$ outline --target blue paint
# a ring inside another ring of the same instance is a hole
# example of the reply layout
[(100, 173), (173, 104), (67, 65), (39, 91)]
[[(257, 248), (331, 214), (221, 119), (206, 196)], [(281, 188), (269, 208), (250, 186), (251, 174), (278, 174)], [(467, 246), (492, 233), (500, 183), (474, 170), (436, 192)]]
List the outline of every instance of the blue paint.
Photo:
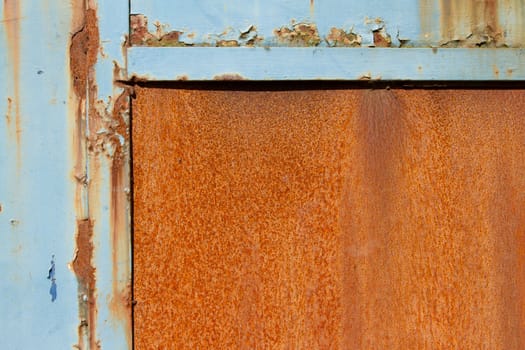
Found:
[[(76, 231), (75, 204), (75, 181), (72, 175), (72, 136), (74, 132), (72, 125), (73, 116), (66, 105), (60, 102), (69, 100), (69, 79), (67, 50), (69, 46), (71, 15), (70, 2), (26, 0), (19, 2), (21, 8), (20, 18), (16, 19), (20, 28), (18, 43), (20, 50), (19, 73), (19, 99), (15, 100), (14, 68), (9, 58), (11, 48), (8, 44), (4, 22), (0, 24), (0, 130), (0, 202), (4, 205), (0, 218), (0, 269), (3, 273), (0, 285), (0, 311), (0, 348), (10, 350), (43, 348), (52, 349), (71, 349), (78, 341), (77, 329), (79, 321), (78, 312), (77, 282), (73, 272), (68, 267), (75, 250), (74, 236)], [(60, 278), (60, 301), (51, 302), (52, 280), (47, 278), (51, 251), (55, 256), (54, 274)], [(16, 129), (14, 105), (11, 112), (11, 122), (7, 123), (5, 116), (9, 109), (8, 97), (18, 104), (20, 113), (19, 129), (20, 143), (16, 141)], [(0, 19), (3, 15), (4, 2), (0, 2)], [(38, 74), (39, 69), (45, 73)]]
[(136, 76), (150, 80), (173, 80), (182, 78), (195, 81), (210, 80), (225, 74), (240, 76), (248, 80), (382, 80), (441, 81), (449, 80), (482, 81), (499, 80), (518, 81), (525, 80), (525, 49), (433, 49), (413, 48), (409, 49), (387, 48), (255, 48), (208, 48), (204, 47), (184, 48), (167, 48), (133, 47), (128, 50), (128, 67), (129, 77)]
[(55, 273), (56, 275), (55, 266), (55, 256), (53, 255), (52, 257), (50, 270), (49, 268), (47, 279), (51, 280), (51, 286), (49, 292), (51, 296), (51, 301), (54, 302), (57, 298), (57, 287)]

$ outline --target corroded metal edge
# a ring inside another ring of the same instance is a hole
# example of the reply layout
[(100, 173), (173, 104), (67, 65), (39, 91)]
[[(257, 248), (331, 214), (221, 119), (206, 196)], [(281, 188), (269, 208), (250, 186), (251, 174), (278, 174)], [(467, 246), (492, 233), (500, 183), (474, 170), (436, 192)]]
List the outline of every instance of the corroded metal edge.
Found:
[(131, 309), (131, 254), (129, 185), (129, 96), (127, 88), (119, 87), (117, 81), (122, 78), (125, 61), (123, 46), (129, 10), (127, 1), (87, 1), (77, 0), (72, 3), (72, 32), (69, 50), (71, 82), (70, 93), (70, 108), (75, 120), (74, 155), (75, 177), (78, 181), (76, 193), (76, 214), (78, 222), (76, 237), (77, 245), (72, 265), (78, 280), (79, 324), (77, 349), (128, 349), (132, 348)]

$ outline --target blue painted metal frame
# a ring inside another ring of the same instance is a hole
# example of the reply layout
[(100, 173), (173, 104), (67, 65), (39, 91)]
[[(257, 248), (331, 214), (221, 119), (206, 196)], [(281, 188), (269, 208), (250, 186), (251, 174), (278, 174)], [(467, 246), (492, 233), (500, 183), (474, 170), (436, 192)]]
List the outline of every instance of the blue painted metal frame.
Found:
[[(468, 2), (447, 4), (441, 0), (402, 0), (396, 1), (374, 0), (370, 1), (352, 0), (344, 2), (336, 0), (311, 1), (301, 0), (203, 0), (198, 2), (150, 0), (131, 0), (131, 14), (144, 14), (148, 19), (148, 29), (153, 37), (159, 39), (167, 32), (176, 30), (180, 36), (178, 44), (187, 46), (166, 48), (150, 47), (133, 47), (128, 50), (128, 79), (135, 78), (150, 80), (211, 80), (224, 77), (254, 80), (353, 80), (366, 79), (428, 81), (516, 81), (525, 80), (524, 32), (525, 0), (484, 2), (474, 6)], [(293, 23), (315, 24), (319, 41), (315, 47), (290, 47), (298, 44), (277, 38), (276, 30), (284, 26), (293, 29)], [(330, 32), (333, 27), (357, 34), (360, 38), (360, 47), (330, 47)], [(254, 30), (260, 40), (254, 47), (212, 47), (225, 40), (242, 46), (242, 32)], [(374, 47), (374, 32), (380, 30), (391, 39), (390, 48)]]
[(128, 50), (128, 76), (152, 81), (233, 79), (260, 80), (386, 80), (439, 81), (452, 80), (481, 81), (500, 80), (517, 81), (525, 79), (525, 49), (446, 49), (416, 48), (406, 49), (384, 48), (290, 48), (276, 47), (268, 49), (262, 48), (197, 48), (157, 48), (133, 47)]

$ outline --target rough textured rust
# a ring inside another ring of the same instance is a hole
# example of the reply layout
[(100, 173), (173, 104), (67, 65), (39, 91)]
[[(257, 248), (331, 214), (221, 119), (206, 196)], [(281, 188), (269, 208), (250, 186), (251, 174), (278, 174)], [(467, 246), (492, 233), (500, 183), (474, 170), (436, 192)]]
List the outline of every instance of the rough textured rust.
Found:
[[(14, 95), (10, 102), (14, 101), (14, 117), (15, 121), (14, 126), (14, 131), (16, 142), (17, 167), (20, 168), (22, 159), (21, 148), (21, 139), (22, 133), (21, 124), (21, 116), (20, 85), (20, 64), (21, 60), (20, 51), (20, 44), (21, 40), (20, 33), (21, 7), (21, 0), (3, 0), (3, 19), (0, 23), (5, 27), (7, 48), (8, 50), (7, 56), (9, 60), (9, 66), (11, 67), (12, 79), (12, 83)], [(8, 105), (10, 108), (10, 103)]]
[(141, 46), (151, 40), (156, 40), (155, 36), (149, 32), (148, 27), (148, 22), (147, 17), (141, 14), (131, 14), (130, 17), (130, 41), (131, 45), (137, 45)]
[[(72, 266), (78, 281), (79, 312), (81, 321), (79, 327), (79, 341), (78, 348), (82, 350), (87, 349), (99, 349), (100, 347), (96, 339), (95, 328), (97, 314), (96, 301), (96, 284), (95, 269), (93, 266), (93, 253), (94, 249), (92, 241), (93, 233), (93, 225), (91, 221), (87, 219), (85, 220), (78, 220), (77, 225), (76, 244), (77, 248), (75, 256), (72, 263)], [(88, 344), (82, 342), (87, 338)]]
[(361, 36), (353, 32), (353, 30), (346, 31), (343, 29), (332, 27), (329, 33), (326, 37), (326, 41), (329, 47), (357, 47), (361, 46), (361, 40), (362, 40)]
[(525, 91), (428, 90), (242, 91), (202, 91), (137, 88), (137, 99), (134, 103), (134, 214), (135, 338), (137, 350), (170, 347), (178, 349), (450, 349), (525, 349), (525, 341), (525, 151)]
[(318, 30), (316, 25), (312, 23), (294, 23), (289, 27), (285, 26), (275, 30), (274, 33), (278, 42), (292, 47), (296, 46), (303, 47), (316, 46), (320, 44), (321, 40)]

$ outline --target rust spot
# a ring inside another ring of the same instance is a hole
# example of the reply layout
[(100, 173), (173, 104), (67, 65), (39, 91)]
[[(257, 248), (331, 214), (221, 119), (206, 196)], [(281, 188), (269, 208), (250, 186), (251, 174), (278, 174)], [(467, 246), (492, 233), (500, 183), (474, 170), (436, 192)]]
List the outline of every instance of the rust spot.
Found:
[(334, 27), (330, 29), (330, 33), (326, 37), (326, 41), (329, 47), (356, 47), (361, 46), (361, 40), (362, 40), (361, 36), (353, 32), (352, 30), (347, 31)]
[(13, 102), (12, 98), (8, 97), (7, 100), (7, 111), (6, 115), (5, 115), (8, 126), (8, 130), (9, 128), (11, 123), (12, 117)]
[(227, 73), (225, 74), (214, 76), (213, 80), (224, 81), (232, 81), (247, 80), (244, 77), (236, 73)]
[(293, 23), (288, 27), (284, 26), (273, 31), (279, 43), (284, 44), (287, 46), (296, 47), (305, 47), (316, 46), (320, 44), (321, 40), (318, 30), (316, 25), (312, 23)]
[[(95, 269), (92, 264), (94, 247), (92, 242), (93, 232), (93, 223), (88, 219), (77, 221), (76, 248), (76, 253), (72, 263), (72, 266), (78, 281), (79, 314), (81, 321), (79, 327), (79, 342), (78, 347), (85, 350), (87, 345), (88, 349), (99, 349), (100, 347), (96, 337), (96, 333), (95, 328), (97, 312), (96, 299), (96, 284)], [(88, 344), (83, 343), (86, 338), (88, 339)]]
[(374, 46), (377, 47), (390, 47), (392, 43), (391, 38), (391, 37), (386, 31), (384, 27), (382, 27), (375, 30), (373, 30), (373, 38)]
[(7, 44), (9, 64), (12, 75), (12, 84), (14, 92), (15, 116), (15, 135), (17, 147), (16, 153), (17, 155), (17, 168), (20, 168), (22, 159), (21, 152), (21, 124), (22, 126), (21, 117), (20, 84), (20, 38), (21, 0), (4, 0), (3, 19), (2, 24), (4, 25), (7, 38)]
[(1, 203), (0, 204), (0, 214), (3, 210), (3, 207)]
[(182, 76), (178, 76), (174, 79), (180, 81), (185, 81), (189, 80), (189, 76), (187, 75), (180, 75)]
[(496, 79), (499, 79), (500, 70), (499, 69), (496, 65), (493, 65), (493, 72)]
[(438, 48), (436, 47), (432, 47), (432, 52), (433, 54), (437, 54), (438, 52)]
[(509, 68), (506, 70), (506, 76), (508, 77), (512, 77), (514, 70), (515, 69)]
[(314, 17), (315, 11), (315, 7), (314, 0), (310, 0), (310, 18), (313, 19)]

